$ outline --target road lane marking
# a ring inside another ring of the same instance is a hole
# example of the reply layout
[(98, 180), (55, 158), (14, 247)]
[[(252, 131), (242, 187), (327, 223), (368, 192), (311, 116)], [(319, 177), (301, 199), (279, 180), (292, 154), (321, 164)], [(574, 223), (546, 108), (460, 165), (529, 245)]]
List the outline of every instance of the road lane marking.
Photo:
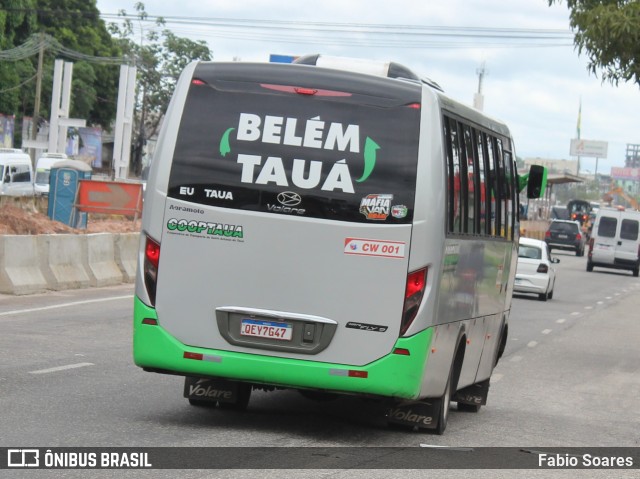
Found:
[(613, 298), (610, 296), (608, 296), (604, 299), (610, 300)]
[(597, 301), (596, 305), (597, 304), (600, 305), (604, 304), (604, 301)]
[(565, 322), (566, 320), (565, 318), (561, 318), (561, 319), (556, 320), (556, 323), (561, 324)]
[(124, 296), (121, 296), (88, 300), (65, 303), (35, 308), (8, 311), (0, 313), (0, 317), (5, 316), (30, 313), (49, 310), (82, 305), (91, 304), (110, 301), (114, 301), (128, 299), (132, 299), (134, 295), (128, 295)]
[(522, 360), (523, 358), (520, 356), (514, 356), (509, 359), (510, 362), (518, 362)]
[(30, 374), (44, 374), (48, 373), (61, 371), (96, 365), (93, 363), (78, 363), (74, 364), (45, 369), (33, 371), (30, 371)]
[(538, 343), (535, 341), (531, 341), (526, 345), (530, 348), (533, 348), (537, 346)]
[(542, 335), (543, 334), (547, 335), (552, 332), (552, 330), (550, 329), (546, 329), (542, 331)]
[(579, 312), (574, 312), (570, 313), (572, 316), (576, 316), (582, 314)]
[(590, 310), (594, 308), (591, 306), (585, 306), (584, 309), (586, 310)]

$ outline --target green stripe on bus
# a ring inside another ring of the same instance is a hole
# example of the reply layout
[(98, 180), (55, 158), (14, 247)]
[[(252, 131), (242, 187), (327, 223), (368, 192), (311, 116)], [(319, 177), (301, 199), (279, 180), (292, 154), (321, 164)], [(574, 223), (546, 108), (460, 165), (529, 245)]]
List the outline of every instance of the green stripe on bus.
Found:
[[(365, 366), (353, 366), (307, 360), (291, 359), (186, 346), (163, 329), (155, 310), (135, 298), (133, 346), (135, 364), (141, 367), (163, 370), (184, 375), (220, 377), (292, 388), (315, 388), (341, 392), (378, 395), (397, 398), (414, 399), (418, 397), (433, 333), (433, 327), (407, 338), (398, 338), (395, 348), (409, 349), (411, 356), (389, 354)], [(335, 374), (336, 370), (348, 370), (367, 371), (368, 378), (353, 377)], [(216, 357), (216, 361), (185, 359), (184, 352), (197, 353)], [(141, 324), (144, 318), (158, 319), (158, 325)]]

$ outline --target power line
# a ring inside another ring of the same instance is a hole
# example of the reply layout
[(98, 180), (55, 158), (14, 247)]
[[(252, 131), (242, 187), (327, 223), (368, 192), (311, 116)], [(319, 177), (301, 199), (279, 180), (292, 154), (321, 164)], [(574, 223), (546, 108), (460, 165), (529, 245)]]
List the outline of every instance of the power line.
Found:
[(23, 44), (8, 50), (0, 51), (0, 60), (11, 61), (17, 61), (26, 59), (35, 55), (43, 48), (51, 51), (67, 58), (95, 63), (117, 65), (129, 63), (130, 59), (126, 57), (101, 57), (81, 53), (63, 46), (57, 39), (47, 34), (33, 34)]
[(149, 15), (142, 19), (134, 15), (110, 14), (101, 14), (101, 18), (115, 22), (134, 21), (132, 26), (149, 30), (158, 32), (165, 28), (157, 22), (162, 19), (164, 25), (172, 25), (175, 31), (191, 36), (263, 41), (269, 40), (274, 42), (374, 47), (433, 48), (469, 48), (476, 47), (497, 48), (566, 47), (573, 46), (573, 35), (571, 31), (562, 29), (526, 29), (512, 28), (431, 26), (355, 23), (319, 22), (225, 18), (213, 17), (161, 16)]
[(0, 90), (0, 94), (19, 89), (23, 86), (37, 78), (37, 73), (33, 75), (33, 76), (19, 84), (15, 86)]
[[(116, 24), (131, 20), (133, 28), (161, 33), (165, 25), (171, 25), (178, 33), (189, 36), (233, 39), (247, 41), (262, 41), (269, 40), (276, 43), (288, 43), (357, 46), (362, 47), (398, 47), (415, 49), (440, 48), (510, 48), (565, 47), (573, 46), (573, 34), (570, 30), (562, 29), (509, 28), (466, 26), (430, 26), (406, 24), (384, 24), (345, 22), (318, 22), (287, 20), (272, 20), (240, 18), (147, 15), (144, 19), (135, 14), (97, 13), (93, 11), (74, 11), (27, 9), (5, 9), (4, 11), (36, 14), (42, 17), (98, 17)], [(58, 52), (75, 59), (91, 61), (101, 57), (88, 56), (67, 49), (57, 44)], [(33, 43), (27, 43), (22, 50), (18, 50), (6, 55), (25, 57), (32, 56), (39, 47)], [(109, 63), (126, 63), (121, 58), (103, 61)]]

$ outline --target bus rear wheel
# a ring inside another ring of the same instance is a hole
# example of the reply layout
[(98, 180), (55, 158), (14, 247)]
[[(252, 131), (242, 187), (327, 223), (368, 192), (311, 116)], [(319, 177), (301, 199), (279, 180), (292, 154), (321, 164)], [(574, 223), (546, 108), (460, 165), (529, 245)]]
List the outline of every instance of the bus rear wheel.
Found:
[(202, 407), (213, 408), (217, 406), (217, 402), (215, 401), (209, 401), (190, 398), (188, 400), (190, 405), (197, 407)]
[(462, 403), (458, 402), (457, 410), (463, 412), (469, 412), (476, 413), (480, 410), (481, 406), (481, 405), (474, 404), (470, 404)]
[(219, 401), (219, 406), (221, 409), (230, 410), (243, 411), (247, 409), (249, 401), (251, 396), (252, 388), (251, 384), (242, 383), (238, 383), (237, 397), (234, 402), (225, 402)]
[(446, 385), (444, 394), (441, 400), (441, 405), (438, 417), (437, 425), (434, 432), (438, 435), (443, 435), (446, 429), (450, 410), (451, 392), (451, 372)]

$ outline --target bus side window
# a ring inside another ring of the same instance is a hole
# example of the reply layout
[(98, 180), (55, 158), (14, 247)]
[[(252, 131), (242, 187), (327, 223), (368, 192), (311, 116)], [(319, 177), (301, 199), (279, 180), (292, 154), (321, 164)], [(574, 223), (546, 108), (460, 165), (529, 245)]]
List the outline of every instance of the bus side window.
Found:
[(505, 218), (506, 236), (509, 240), (514, 238), (515, 217), (517, 213), (519, 206), (517, 202), (517, 196), (515, 193), (514, 178), (515, 180), (515, 170), (512, 157), (509, 151), (504, 151), (501, 139), (497, 139), (498, 153), (503, 159), (504, 163), (504, 192), (506, 200), (505, 203)]
[(498, 180), (496, 173), (495, 165), (493, 159), (493, 148), (487, 148), (487, 143), (491, 141), (490, 137), (478, 130), (476, 138), (478, 139), (478, 155), (481, 161), (485, 164), (486, 188), (486, 195), (487, 197), (485, 202), (487, 210), (487, 234), (492, 235), (496, 235), (500, 228), (499, 219), (496, 202), (496, 188)]
[(468, 209), (467, 228), (466, 232), (471, 233), (479, 233), (477, 225), (478, 221), (479, 210), (477, 207), (477, 201), (479, 197), (478, 187), (479, 183), (477, 179), (474, 150), (472, 144), (470, 128), (466, 125), (460, 124), (462, 131), (463, 140), (462, 145), (464, 147), (463, 152), (467, 169), (468, 189), (468, 197), (467, 201)]
[(509, 193), (508, 180), (506, 174), (506, 168), (503, 153), (497, 138), (493, 138), (490, 144), (494, 147), (493, 151), (494, 161), (496, 162), (497, 180), (497, 184), (496, 193), (499, 206), (500, 228), (497, 232), (497, 235), (507, 238), (509, 237)]
[(479, 183), (479, 194), (478, 192), (480, 208), (480, 226), (479, 233), (486, 236), (489, 232), (489, 221), (487, 215), (490, 210), (487, 206), (487, 188), (486, 165), (483, 159), (482, 150), (475, 149), (481, 155), (476, 158)]
[(457, 122), (449, 118), (443, 117), (444, 129), (445, 148), (447, 157), (447, 164), (448, 186), (449, 190), (447, 211), (448, 223), (448, 231), (452, 233), (463, 233), (463, 226), (464, 208), (467, 188), (466, 181), (461, 181), (466, 175), (466, 169), (461, 162), (460, 150), (458, 141)]

